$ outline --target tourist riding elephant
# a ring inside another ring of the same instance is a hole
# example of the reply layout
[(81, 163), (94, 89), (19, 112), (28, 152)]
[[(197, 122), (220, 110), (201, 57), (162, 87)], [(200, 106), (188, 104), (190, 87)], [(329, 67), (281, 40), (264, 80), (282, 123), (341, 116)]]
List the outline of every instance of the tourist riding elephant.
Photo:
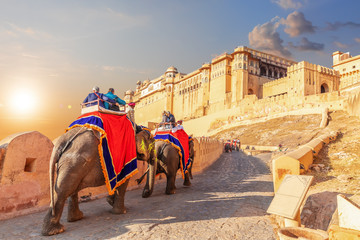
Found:
[[(157, 154), (157, 161), (158, 159), (157, 169), (156, 173), (165, 173), (167, 179), (166, 194), (174, 194), (176, 189), (175, 185), (176, 173), (180, 167), (180, 163), (181, 159), (177, 149), (175, 148), (169, 143), (162, 141), (155, 141), (155, 150)], [(190, 179), (191, 175), (191, 165), (189, 171), (185, 174), (184, 179), (183, 185), (187, 186), (191, 185)], [(194, 143), (191, 141), (189, 141), (189, 156), (192, 160), (194, 157)], [(151, 194), (147, 195), (143, 195), (143, 197), (149, 197)]]
[[(68, 212), (67, 220), (70, 222), (79, 220), (83, 218), (83, 213), (80, 211), (78, 203), (78, 192), (82, 189), (89, 187), (97, 187), (105, 184), (105, 180), (100, 161), (98, 147), (100, 140), (100, 133), (94, 130), (90, 130), (86, 128), (76, 127), (71, 129), (61, 136), (54, 146), (50, 161), (50, 182), (51, 204), (49, 209), (43, 221), (42, 232), (43, 235), (52, 235), (60, 233), (64, 231), (64, 226), (60, 224), (60, 220), (66, 199), (69, 197)], [(141, 131), (135, 135), (137, 155), (137, 160), (146, 161), (152, 166), (150, 171), (148, 183), (144, 188), (144, 192), (151, 194), (155, 176), (156, 166), (154, 166), (156, 162), (156, 156), (154, 150), (154, 140), (150, 133), (146, 131)], [(112, 198), (112, 213), (117, 214), (126, 213), (126, 209), (124, 205), (124, 198), (129, 179), (127, 179), (124, 183), (117, 188)], [(54, 186), (54, 170), (57, 162), (57, 174)]]

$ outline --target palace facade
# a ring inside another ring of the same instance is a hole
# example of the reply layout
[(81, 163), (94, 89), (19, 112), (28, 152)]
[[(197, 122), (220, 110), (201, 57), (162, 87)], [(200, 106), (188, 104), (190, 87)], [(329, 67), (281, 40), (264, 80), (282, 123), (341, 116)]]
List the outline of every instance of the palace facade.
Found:
[(174, 114), (177, 120), (186, 120), (197, 118), (233, 108), (241, 108), (246, 99), (266, 100), (271, 98), (276, 99), (290, 97), (303, 97), (335, 92), (359, 82), (360, 56), (354, 57), (336, 51), (333, 55), (334, 65), (333, 69), (303, 61), (297, 62), (243, 46), (235, 48), (232, 54), (225, 53), (212, 59), (210, 63), (206, 63), (191, 73), (185, 74), (180, 72), (174, 67), (169, 67), (164, 74), (154, 80), (137, 81), (136, 91), (128, 90), (125, 94), (125, 102), (136, 102), (135, 117), (137, 123), (146, 125), (150, 122), (160, 122), (162, 110), (170, 111)]

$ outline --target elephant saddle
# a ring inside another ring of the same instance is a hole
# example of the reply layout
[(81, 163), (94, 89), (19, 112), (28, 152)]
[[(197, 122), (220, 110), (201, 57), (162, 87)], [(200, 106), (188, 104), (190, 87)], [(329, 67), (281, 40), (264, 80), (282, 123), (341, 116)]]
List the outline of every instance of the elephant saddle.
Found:
[(138, 172), (137, 167), (137, 159), (135, 137), (133, 126), (131, 122), (126, 115), (114, 115), (97, 112), (93, 112), (82, 115), (70, 125), (67, 131), (75, 127), (84, 127), (98, 131), (101, 135), (100, 142), (98, 147), (100, 160), (106, 183), (107, 188), (110, 195), (114, 193), (116, 188), (126, 181), (129, 178)]
[(192, 140), (188, 135), (183, 129), (177, 129), (175, 130), (174, 129), (170, 130), (156, 131), (155, 135), (154, 137), (155, 141), (163, 141), (169, 143), (175, 148), (177, 149), (181, 160), (180, 163), (181, 171), (183, 178), (188, 171), (191, 165), (191, 160), (189, 157), (189, 141)]

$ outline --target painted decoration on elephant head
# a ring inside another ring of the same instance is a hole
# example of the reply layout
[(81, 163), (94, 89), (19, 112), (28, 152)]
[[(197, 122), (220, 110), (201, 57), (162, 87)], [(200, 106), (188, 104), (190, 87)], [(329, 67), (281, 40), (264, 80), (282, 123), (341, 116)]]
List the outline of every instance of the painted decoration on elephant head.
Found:
[(75, 127), (84, 127), (98, 131), (101, 135), (100, 142), (98, 147), (101, 164), (109, 194), (111, 195), (115, 192), (115, 188), (119, 186), (132, 176), (138, 172), (137, 165), (135, 135), (131, 121), (124, 115), (114, 115), (97, 112), (91, 112), (83, 115), (73, 122), (66, 131), (67, 131)]

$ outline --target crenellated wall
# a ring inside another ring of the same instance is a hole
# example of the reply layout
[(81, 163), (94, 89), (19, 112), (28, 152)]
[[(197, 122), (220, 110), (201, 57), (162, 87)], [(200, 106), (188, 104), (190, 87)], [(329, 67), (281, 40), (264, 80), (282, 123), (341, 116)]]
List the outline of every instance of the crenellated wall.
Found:
[(331, 69), (304, 61), (302, 61), (287, 68), (287, 76), (264, 84), (263, 87), (263, 98), (282, 95), (297, 96), (306, 96), (330, 92), (336, 91), (339, 89), (340, 77), (338, 72), (332, 69)]

